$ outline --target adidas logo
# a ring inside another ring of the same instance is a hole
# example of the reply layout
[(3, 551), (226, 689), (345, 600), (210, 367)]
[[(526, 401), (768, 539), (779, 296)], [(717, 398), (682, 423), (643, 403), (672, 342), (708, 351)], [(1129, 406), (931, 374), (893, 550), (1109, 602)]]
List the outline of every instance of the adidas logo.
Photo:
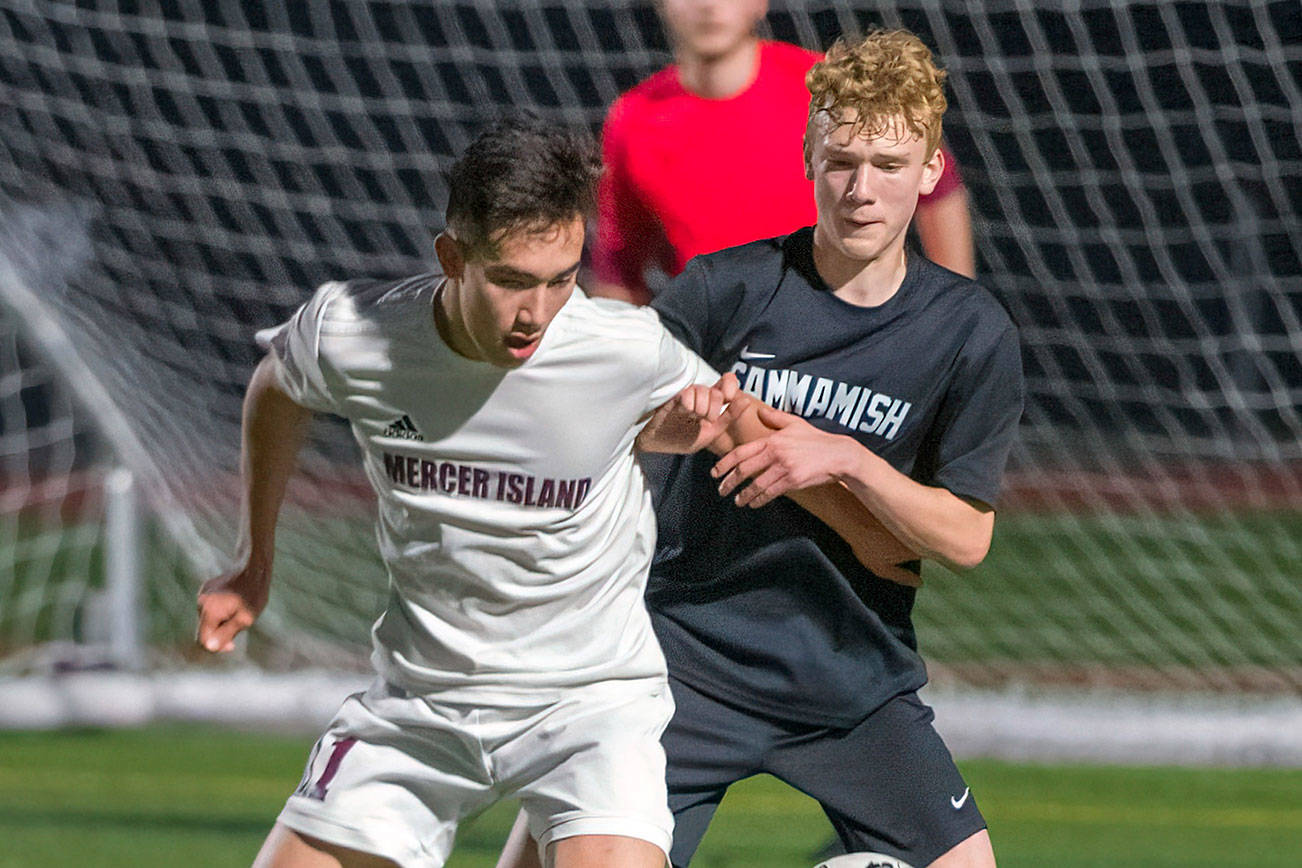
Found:
[(423, 441), (424, 438), (412, 421), (409, 416), (403, 415), (400, 419), (390, 424), (385, 430), (383, 436), (410, 440)]

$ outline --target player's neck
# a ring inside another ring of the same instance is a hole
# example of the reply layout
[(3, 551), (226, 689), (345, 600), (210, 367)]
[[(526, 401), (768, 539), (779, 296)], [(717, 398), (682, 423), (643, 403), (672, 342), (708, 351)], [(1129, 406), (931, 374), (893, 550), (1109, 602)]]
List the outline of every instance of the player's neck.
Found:
[(456, 354), (473, 361), (484, 361), (482, 357), (477, 351), (477, 347), (464, 323), (458, 300), (459, 296), (455, 282), (448, 277), (440, 285), (435, 293), (432, 306), (432, 313), (436, 329), (443, 342)]
[(816, 270), (836, 296), (846, 302), (860, 307), (876, 307), (890, 300), (899, 290), (907, 271), (907, 258), (902, 238), (873, 260), (862, 260), (849, 257), (828, 243), (821, 243), (816, 230), (813, 248), (813, 257)]
[(679, 81), (687, 91), (706, 99), (726, 99), (736, 96), (749, 87), (757, 75), (760, 50), (759, 38), (754, 36), (725, 54), (707, 57), (680, 52), (677, 58)]

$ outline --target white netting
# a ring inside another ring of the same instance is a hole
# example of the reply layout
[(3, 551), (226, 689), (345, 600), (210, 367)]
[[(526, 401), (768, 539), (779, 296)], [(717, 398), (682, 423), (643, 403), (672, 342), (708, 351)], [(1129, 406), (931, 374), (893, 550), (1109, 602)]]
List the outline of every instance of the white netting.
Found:
[(20, 338), (14, 321), (0, 310), (0, 556), (4, 565), (0, 578), (0, 655), (17, 652), (50, 638), (73, 636), (77, 631), (78, 604), (96, 573), (100, 531), (93, 514), (87, 517), (88, 505), (98, 488), (86, 472), (87, 431), (80, 428), (54, 372), (38, 360)]
[[(954, 578), (935, 568), (917, 609), (922, 644), (937, 671), (966, 682), (1039, 681), (1172, 687), (1256, 687), (1296, 694), (1302, 687), (1302, 313), (1302, 27), (1295, 3), (1086, 0), (1044, 8), (1027, 0), (772, 3), (771, 34), (817, 48), (845, 29), (902, 24), (924, 35), (950, 71), (952, 110), (945, 129), (973, 197), (981, 274), (1021, 325), (1030, 395), (992, 558), (980, 571)], [(82, 589), (94, 585), (94, 532), (69, 522), (65, 548), (22, 539), (27, 491), (76, 487), (88, 469), (70, 436), (49, 449), (31, 408), (42, 401), (59, 425), (86, 424), (147, 488), (156, 532), (148, 561), (181, 546), (195, 571), (152, 596), (151, 638), (162, 648), (182, 645), (193, 630), (189, 596), (198, 575), (226, 563), (231, 546), (240, 394), (257, 356), (251, 334), (280, 320), (321, 281), (354, 275), (391, 276), (425, 270), (446, 193), (441, 171), (486, 121), (513, 107), (596, 128), (610, 99), (669, 58), (652, 5), (617, 2), (205, 2), (27, 3), (0, 8), (0, 282), (10, 333), (0, 374), (5, 455), (49, 452), (56, 460), (25, 458), (30, 484), (7, 467), (0, 534), (15, 551), (42, 551), (43, 561), (0, 578), (0, 649), (75, 636)], [(370, 500), (352, 466), (353, 448), (340, 424), (321, 423), (290, 497), (272, 606), (249, 653), (267, 663), (364, 654), (365, 631), (386, 593), (369, 526)], [(40, 401), (13, 396), (41, 377)]]

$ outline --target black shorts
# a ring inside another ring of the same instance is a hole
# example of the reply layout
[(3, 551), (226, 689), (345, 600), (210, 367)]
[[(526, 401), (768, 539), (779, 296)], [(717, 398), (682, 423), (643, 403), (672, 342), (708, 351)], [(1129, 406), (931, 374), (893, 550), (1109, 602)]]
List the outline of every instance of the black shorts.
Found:
[(671, 686), (677, 710), (662, 738), (668, 759), (667, 780), (675, 827), (671, 861), (675, 868), (687, 866), (729, 785), (758, 773), (768, 773), (819, 801), (848, 852), (880, 852), (922, 868), (986, 826), (974, 799), (932, 723), (934, 712), (912, 692), (895, 697), (851, 729), (826, 728), (779, 721), (726, 705), (671, 677)]

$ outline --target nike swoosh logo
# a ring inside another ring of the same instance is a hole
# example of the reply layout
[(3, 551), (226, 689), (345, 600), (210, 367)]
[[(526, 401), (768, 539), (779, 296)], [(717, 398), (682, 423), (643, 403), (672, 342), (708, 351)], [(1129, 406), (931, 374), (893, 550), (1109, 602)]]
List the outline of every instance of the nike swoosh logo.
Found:
[(965, 790), (961, 797), (957, 799), (951, 796), (950, 800), (952, 807), (956, 810), (961, 809), (966, 802), (970, 794), (970, 788), (965, 788)]
[(740, 358), (743, 360), (765, 360), (775, 358), (775, 354), (771, 354), (751, 352), (748, 345), (740, 351)]

